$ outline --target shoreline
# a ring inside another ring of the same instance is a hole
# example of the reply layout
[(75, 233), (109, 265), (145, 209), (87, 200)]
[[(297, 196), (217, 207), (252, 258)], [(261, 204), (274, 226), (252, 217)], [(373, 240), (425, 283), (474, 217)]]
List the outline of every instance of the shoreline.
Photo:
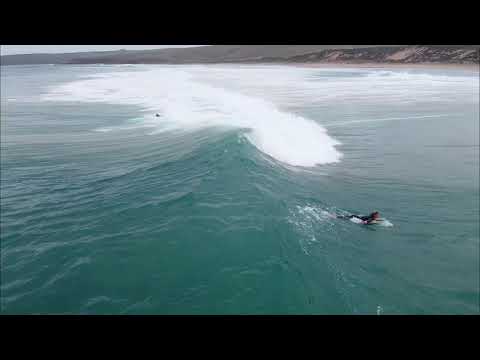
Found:
[(195, 65), (269, 65), (289, 66), (307, 68), (366, 68), (389, 69), (400, 69), (404, 68), (408, 69), (444, 69), (467, 70), (478, 73), (480, 72), (480, 64), (466, 64), (444, 63), (371, 63), (357, 63), (335, 62), (314, 62), (310, 63), (294, 62), (216, 62), (214, 63), (183, 63), (179, 64), (173, 63), (82, 63), (66, 63), (58, 64), (52, 63), (46, 64), (11, 64), (5, 65), (1, 64), (1, 67), (30, 66), (46, 65), (53, 66), (87, 66), (98, 65), (102, 66), (117, 65), (154, 65), (177, 66), (186, 65), (184, 66)]
[(327, 63), (317, 62), (319, 63), (282, 63), (282, 65), (311, 68), (333, 68), (337, 67), (348, 68), (382, 68), (380, 69), (390, 68), (433, 69), (446, 69), (469, 70), (475, 72), (480, 72), (480, 64), (464, 64), (442, 63), (339, 63), (341, 62), (335, 63), (331, 62)]

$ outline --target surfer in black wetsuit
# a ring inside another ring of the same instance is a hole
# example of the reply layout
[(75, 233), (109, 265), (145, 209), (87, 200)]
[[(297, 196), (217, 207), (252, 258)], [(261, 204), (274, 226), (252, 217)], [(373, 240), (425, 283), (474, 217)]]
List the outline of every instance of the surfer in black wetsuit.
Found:
[(355, 215), (343, 216), (339, 216), (339, 218), (344, 218), (349, 219), (356, 218), (361, 220), (367, 225), (377, 223), (375, 222), (379, 221), (380, 215), (378, 211), (373, 212), (367, 216)]

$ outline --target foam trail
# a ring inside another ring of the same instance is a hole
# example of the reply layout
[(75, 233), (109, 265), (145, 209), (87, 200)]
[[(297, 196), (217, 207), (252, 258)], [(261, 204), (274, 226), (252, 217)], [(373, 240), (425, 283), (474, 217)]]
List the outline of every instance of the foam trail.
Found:
[(124, 131), (135, 130), (141, 128), (150, 128), (155, 127), (154, 125), (142, 124), (137, 124), (139, 125), (122, 126), (106, 127), (102, 127), (94, 129), (93, 131), (98, 132), (107, 133), (105, 132), (120, 131)]
[(416, 119), (435, 118), (451, 116), (452, 115), (427, 115), (423, 116), (404, 117), (392, 118), (373, 119), (365, 120), (357, 120), (351, 121), (332, 124), (324, 124), (323, 126), (327, 127), (328, 128), (332, 127), (336, 127), (359, 123), (385, 122), (387, 121), (406, 120)]

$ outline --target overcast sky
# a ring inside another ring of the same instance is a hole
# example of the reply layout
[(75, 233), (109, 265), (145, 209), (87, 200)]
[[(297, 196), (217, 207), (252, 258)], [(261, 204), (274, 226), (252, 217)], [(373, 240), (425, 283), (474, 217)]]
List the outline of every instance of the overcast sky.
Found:
[(124, 49), (131, 50), (154, 49), (162, 48), (183, 47), (200, 46), (198, 45), (1, 45), (1, 54), (4, 55), (38, 53), (62, 53), (73, 52), (96, 51), (104, 51)]

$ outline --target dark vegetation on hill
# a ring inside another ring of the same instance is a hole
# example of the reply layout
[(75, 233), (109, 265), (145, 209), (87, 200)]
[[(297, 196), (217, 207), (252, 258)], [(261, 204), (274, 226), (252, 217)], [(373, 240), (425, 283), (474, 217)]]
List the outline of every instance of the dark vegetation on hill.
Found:
[(217, 45), (212, 46), (189, 48), (176, 48), (153, 50), (129, 51), (125, 50), (113, 51), (54, 54), (36, 54), (6, 55), (1, 57), (1, 65), (56, 64), (182, 64), (235, 63), (302, 63), (306, 62), (347, 63), (363, 63), (367, 62), (382, 63), (437, 63), (470, 64), (479, 63), (479, 45), (464, 45), (460, 46), (450, 45), (366, 45), (362, 46), (356, 45)]

